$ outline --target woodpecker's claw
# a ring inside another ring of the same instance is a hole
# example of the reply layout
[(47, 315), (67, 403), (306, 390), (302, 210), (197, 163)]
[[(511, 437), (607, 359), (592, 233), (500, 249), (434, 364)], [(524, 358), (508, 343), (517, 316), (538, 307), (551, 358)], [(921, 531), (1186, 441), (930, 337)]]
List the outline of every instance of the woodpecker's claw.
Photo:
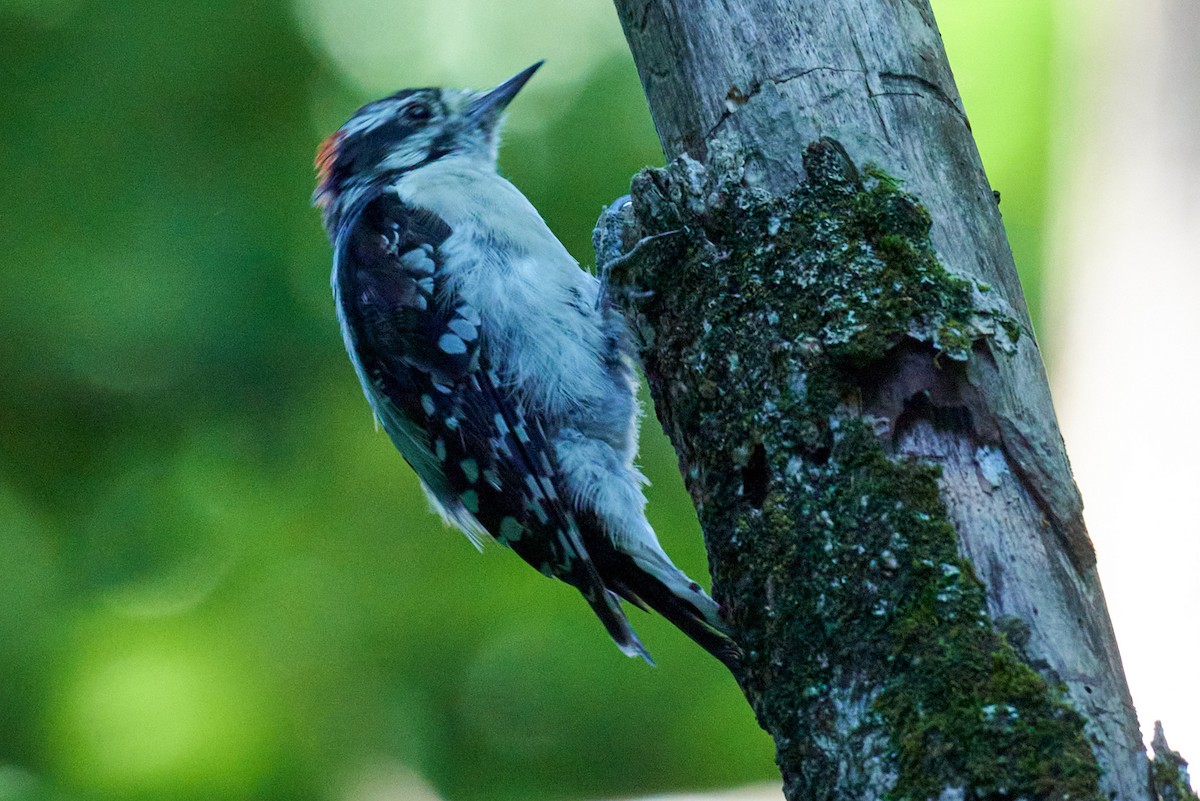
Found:
[[(600, 265), (599, 276), (601, 283), (601, 291), (597, 304), (602, 304), (608, 295), (616, 294), (611, 291), (614, 284), (612, 278), (613, 273), (626, 267), (636, 258), (640, 257), (643, 247), (657, 241), (683, 233), (685, 229), (675, 229), (643, 237), (630, 250)], [(641, 301), (651, 298), (655, 294), (653, 290), (636, 290), (629, 287), (625, 281), (618, 281), (619, 296), (628, 301)]]

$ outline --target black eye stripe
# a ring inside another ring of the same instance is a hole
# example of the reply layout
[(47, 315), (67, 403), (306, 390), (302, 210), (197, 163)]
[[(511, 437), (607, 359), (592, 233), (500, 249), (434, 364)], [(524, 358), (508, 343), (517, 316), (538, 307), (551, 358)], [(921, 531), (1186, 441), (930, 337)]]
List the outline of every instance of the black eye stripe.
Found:
[[(434, 135), (427, 132), (432, 120), (445, 117), (448, 112), (438, 92), (431, 90), (407, 90), (394, 96), (365, 106), (358, 111), (354, 119), (362, 120), (362, 127), (354, 131), (352, 124), (345, 127), (352, 129), (340, 141), (337, 157), (331, 170), (330, 185), (336, 187), (356, 177), (370, 177), (376, 174), (381, 163), (398, 145), (411, 137), (425, 138)], [(415, 147), (427, 146), (428, 152), (422, 163), (437, 159), (448, 152), (447, 134), (433, 136), (433, 141), (423, 143), (414, 138)], [(407, 113), (415, 107), (422, 107), (427, 114), (415, 120)], [(414, 164), (404, 169), (410, 169), (420, 165)]]

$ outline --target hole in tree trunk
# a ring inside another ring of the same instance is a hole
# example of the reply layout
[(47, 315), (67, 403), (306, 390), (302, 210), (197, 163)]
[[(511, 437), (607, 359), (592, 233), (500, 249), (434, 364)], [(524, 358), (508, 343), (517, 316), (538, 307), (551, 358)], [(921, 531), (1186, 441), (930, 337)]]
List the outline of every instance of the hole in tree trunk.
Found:
[(764, 446), (760, 443), (756, 443), (749, 460), (742, 471), (742, 493), (747, 502), (760, 509), (765, 501), (769, 484), (769, 471)]

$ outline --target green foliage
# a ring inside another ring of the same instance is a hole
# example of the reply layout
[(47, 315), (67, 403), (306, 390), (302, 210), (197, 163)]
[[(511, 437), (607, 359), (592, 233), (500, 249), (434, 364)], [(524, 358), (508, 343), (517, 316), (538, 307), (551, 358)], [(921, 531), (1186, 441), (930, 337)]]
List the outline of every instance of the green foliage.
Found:
[[(621, 658), (571, 590), (545, 581), (498, 548), (480, 556), (429, 514), (411, 473), (372, 423), (340, 344), (328, 290), (329, 250), (309, 198), (312, 156), (321, 138), (372, 94), (340, 70), (355, 48), (332, 54), (310, 25), (397, 19), (387, 30), (388, 80), (397, 86), (445, 74), (446, 56), (467, 49), (477, 85), (497, 80), (553, 49), (598, 50), (503, 8), (522, 46), (478, 47), (469, 3), (355, 2), (312, 16), (313, 2), (222, 0), (176, 3), (11, 0), (0, 4), (0, 46), (4, 99), (0, 106), (0, 235), (7, 253), (0, 275), (0, 564), (0, 799), (339, 799), (379, 768), (420, 775), (448, 799), (527, 799), (616, 795), (771, 778), (770, 747), (726, 673), (661, 620), (637, 621), (662, 666), (654, 671)], [(517, 103), (501, 163), (584, 263), (594, 216), (642, 165), (662, 159), (629, 55), (618, 48), (545, 68), (566, 77)], [(667, 442), (651, 422), (644, 447), (652, 520), (673, 556), (692, 575), (705, 571), (699, 530)], [(604, 0), (592, 0), (587, 14), (612, 20), (599, 39), (620, 43), (614, 14)], [(1009, 115), (1002, 124), (1005, 142), (1018, 130)], [(1010, 208), (1009, 185), (992, 170)]]
[(1040, 328), (1042, 313), (1042, 284), (1049, 206), (1048, 181), (1058, 176), (1051, 163), (1051, 126), (1062, 119), (1061, 69), (1053, 69), (1062, 61), (1057, 27), (1075, 25), (1063, 14), (1063, 9), (1042, 0), (931, 0), (965, 108), (992, 187), (1001, 193), (1000, 209), (1035, 328)]

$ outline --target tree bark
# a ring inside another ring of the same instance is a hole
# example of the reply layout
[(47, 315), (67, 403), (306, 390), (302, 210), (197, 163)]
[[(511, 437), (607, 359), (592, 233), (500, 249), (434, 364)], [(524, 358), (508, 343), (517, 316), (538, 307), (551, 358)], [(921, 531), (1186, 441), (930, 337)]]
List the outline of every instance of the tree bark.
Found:
[(774, 0), (615, 0), (670, 166), (635, 177), (631, 203), (614, 204), (597, 225), (597, 249), (642, 337), (642, 356), (659, 417), (672, 440), (705, 532), (716, 594), (747, 657), (736, 678), (775, 742), (788, 799), (977, 798), (1152, 798), (1148, 767), (1040, 358), (1000, 218), (926, 0), (847, 0), (800, 4)]

